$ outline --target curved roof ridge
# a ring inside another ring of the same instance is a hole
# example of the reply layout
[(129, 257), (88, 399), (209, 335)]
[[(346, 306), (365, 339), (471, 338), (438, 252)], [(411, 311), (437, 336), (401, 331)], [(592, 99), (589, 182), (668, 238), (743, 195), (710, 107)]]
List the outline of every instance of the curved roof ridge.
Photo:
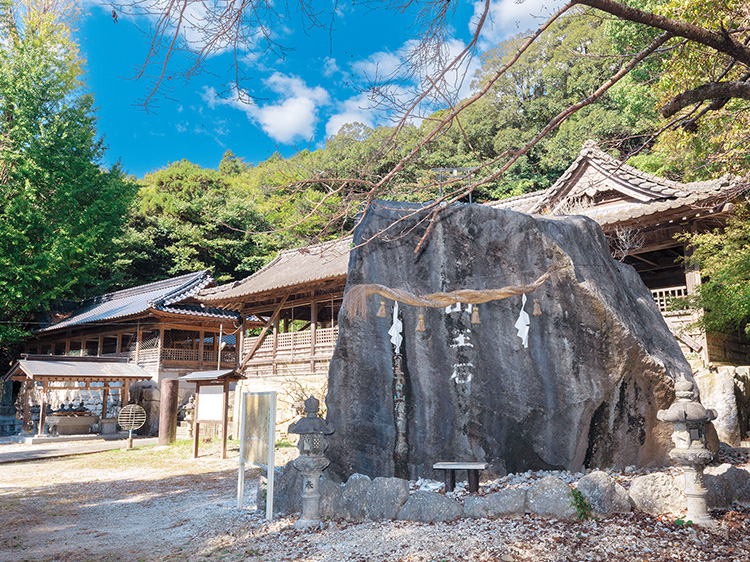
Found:
[(208, 269), (185, 274), (175, 277), (161, 280), (104, 294), (86, 298), (78, 303), (78, 308), (111, 300), (134, 296), (145, 293), (153, 292), (173, 286), (182, 286), (194, 277), (209, 273)]
[[(260, 280), (260, 285), (269, 289), (283, 287), (311, 280), (344, 276), (350, 250), (351, 242), (353, 238), (349, 235), (341, 238), (312, 245), (289, 249), (280, 250), (276, 257), (263, 267), (244, 279), (223, 285), (203, 290), (196, 296), (200, 300), (205, 302), (232, 299), (256, 292), (257, 288), (253, 289), (252, 285)], [(280, 264), (284, 265), (285, 272), (269, 273)], [(341, 263), (333, 264), (339, 258), (346, 256), (346, 264)], [(331, 259), (325, 262), (321, 259), (326, 255), (329, 250)]]

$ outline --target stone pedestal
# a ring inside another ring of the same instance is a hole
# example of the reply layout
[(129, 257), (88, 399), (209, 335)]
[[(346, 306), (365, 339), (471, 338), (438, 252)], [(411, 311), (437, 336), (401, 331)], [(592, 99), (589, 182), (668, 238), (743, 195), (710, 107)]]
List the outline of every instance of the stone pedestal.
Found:
[(323, 470), (328, 466), (329, 462), (325, 457), (299, 457), (293, 461), (293, 466), (303, 474), (302, 513), (301, 517), (295, 524), (296, 528), (301, 529), (313, 527), (317, 525), (321, 522), (320, 513), (320, 499), (321, 495), (319, 490), (320, 478)]

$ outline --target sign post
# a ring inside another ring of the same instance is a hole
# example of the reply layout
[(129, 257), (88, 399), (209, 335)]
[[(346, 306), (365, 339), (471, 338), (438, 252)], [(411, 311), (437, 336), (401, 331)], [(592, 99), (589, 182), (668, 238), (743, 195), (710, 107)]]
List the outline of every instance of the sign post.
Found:
[(271, 520), (273, 516), (274, 468), (276, 421), (276, 391), (267, 392), (243, 393), (240, 410), (240, 449), (237, 500), (237, 507), (242, 508), (244, 493), (245, 462), (267, 467), (266, 514), (266, 519)]

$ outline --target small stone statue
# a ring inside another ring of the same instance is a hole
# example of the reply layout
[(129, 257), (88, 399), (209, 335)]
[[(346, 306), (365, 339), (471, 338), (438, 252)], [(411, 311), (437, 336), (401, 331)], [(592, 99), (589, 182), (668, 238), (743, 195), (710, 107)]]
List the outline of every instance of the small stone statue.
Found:
[(183, 406), (184, 414), (184, 421), (188, 424), (189, 438), (193, 438), (194, 423), (195, 415), (195, 396), (190, 396), (188, 403)]

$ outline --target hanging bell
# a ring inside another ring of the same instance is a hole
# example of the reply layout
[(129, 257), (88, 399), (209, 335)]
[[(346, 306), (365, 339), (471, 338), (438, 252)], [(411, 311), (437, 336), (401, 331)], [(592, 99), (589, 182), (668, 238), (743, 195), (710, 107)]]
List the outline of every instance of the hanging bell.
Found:
[(379, 308), (376, 315), (377, 317), (384, 318), (387, 316), (386, 311), (385, 305), (385, 301), (381, 299)]
[(417, 325), (415, 331), (418, 332), (424, 332), (425, 330), (424, 317), (424, 313), (425, 312), (421, 311), (419, 312)]
[(477, 325), (481, 323), (479, 316), (478, 309), (478, 308), (475, 304), (473, 307), (471, 318), (471, 324)]
[(542, 311), (540, 306), (540, 302), (538, 298), (534, 298), (534, 302), (532, 315), (536, 317), (540, 316), (542, 315)]

